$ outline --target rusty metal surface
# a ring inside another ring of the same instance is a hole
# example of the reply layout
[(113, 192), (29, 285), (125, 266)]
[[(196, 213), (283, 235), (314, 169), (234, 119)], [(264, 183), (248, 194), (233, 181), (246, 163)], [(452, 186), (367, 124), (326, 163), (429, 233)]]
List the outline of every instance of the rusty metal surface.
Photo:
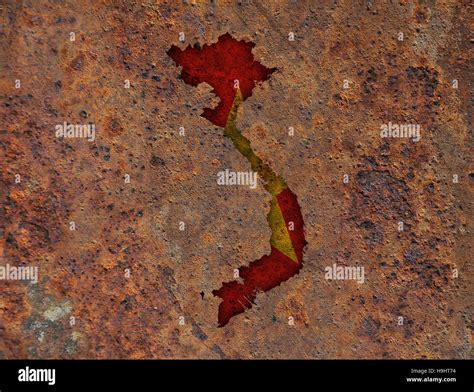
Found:
[[(39, 282), (0, 281), (0, 357), (5, 358), (469, 358), (472, 354), (472, 189), (473, 185), (471, 85), (472, 47), (468, 1), (340, 1), (190, 2), (7, 1), (0, 4), (0, 206), (0, 264), (38, 266)], [(260, 157), (285, 178), (301, 205), (308, 244), (301, 273), (274, 289), (257, 297), (256, 306), (217, 329), (218, 300), (210, 293), (232, 277), (234, 269), (269, 252), (270, 231), (266, 221), (270, 197), (262, 188), (219, 187), (214, 174), (226, 168), (248, 171), (248, 164), (221, 132), (200, 116), (202, 109), (218, 102), (207, 86), (190, 87), (178, 77), (180, 72), (166, 52), (172, 45), (210, 44), (226, 33), (255, 43), (255, 59), (279, 70), (242, 105), (237, 124)], [(421, 124), (421, 141), (380, 137), (380, 126), (391, 121)], [(55, 138), (55, 125), (65, 122), (96, 124), (95, 141)], [(325, 280), (325, 267), (333, 265), (365, 266), (366, 282)], [(288, 32), (295, 32), (295, 41), (288, 41)], [(295, 128), (295, 136), (288, 137), (288, 127)], [(179, 42), (179, 32), (185, 32), (185, 42)]]

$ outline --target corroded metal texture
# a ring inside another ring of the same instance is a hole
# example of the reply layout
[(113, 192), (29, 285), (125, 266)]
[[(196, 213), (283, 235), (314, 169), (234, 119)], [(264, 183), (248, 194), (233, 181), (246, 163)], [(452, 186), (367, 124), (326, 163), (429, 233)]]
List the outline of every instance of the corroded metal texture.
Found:
[[(38, 281), (0, 279), (0, 357), (5, 358), (467, 358), (471, 356), (472, 278), (472, 189), (473, 185), (471, 88), (472, 40), (469, 35), (471, 8), (468, 1), (265, 1), (205, 2), (5, 1), (0, 6), (0, 267), (38, 267)], [(226, 32), (236, 39), (254, 43), (253, 54), (259, 63), (276, 71), (240, 105), (236, 125), (258, 156), (285, 179), (301, 206), (307, 244), (300, 273), (271, 290), (257, 295), (254, 306), (219, 329), (216, 317), (220, 301), (211, 292), (234, 278), (234, 270), (269, 253), (271, 232), (267, 220), (271, 197), (263, 188), (220, 186), (215, 177), (220, 170), (249, 171), (249, 164), (219, 128), (200, 116), (204, 109), (219, 104), (209, 85), (190, 86), (181, 79), (181, 70), (166, 53), (171, 48), (215, 43)], [(95, 139), (56, 137), (56, 126), (66, 123), (95, 125)], [(421, 140), (381, 136), (381, 126), (388, 124), (419, 124)], [(365, 267), (365, 281), (327, 279), (327, 269), (335, 265)]]

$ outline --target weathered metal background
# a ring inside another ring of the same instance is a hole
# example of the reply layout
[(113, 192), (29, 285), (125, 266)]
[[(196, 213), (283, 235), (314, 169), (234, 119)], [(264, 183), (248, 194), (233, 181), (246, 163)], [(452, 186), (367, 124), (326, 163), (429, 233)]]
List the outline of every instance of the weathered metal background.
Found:
[[(80, 1), (4, 1), (0, 6), (0, 201), (0, 264), (39, 266), (39, 284), (0, 280), (0, 356), (4, 358), (466, 358), (471, 355), (472, 279), (472, 189), (473, 185), (471, 83), (468, 67), (472, 67), (471, 8), (468, 1), (241, 1), (232, 2)], [(215, 173), (226, 168), (247, 171), (249, 166), (218, 129), (199, 115), (216, 100), (206, 86), (191, 87), (178, 78), (179, 70), (165, 53), (171, 46), (211, 43), (224, 33), (255, 42), (255, 59), (279, 70), (242, 105), (238, 124), (258, 154), (286, 179), (302, 207), (308, 243), (304, 267), (298, 275), (257, 299), (256, 306), (217, 329), (217, 300), (210, 292), (232, 278), (233, 269), (269, 253), (270, 230), (266, 221), (270, 198), (264, 190), (217, 186)], [(381, 139), (380, 124), (391, 122), (420, 123), (422, 139), (417, 143), (402, 139)], [(64, 122), (97, 124), (96, 141), (55, 138), (54, 126)], [(324, 268), (333, 264), (366, 266), (366, 283), (324, 280)], [(399, 220), (406, 224), (403, 233), (396, 230)], [(288, 41), (288, 32), (295, 32), (295, 42)], [(185, 43), (178, 41), (179, 32), (185, 32)], [(289, 126), (295, 127), (295, 136), (288, 137)], [(178, 136), (180, 126), (186, 129), (186, 137)], [(76, 231), (69, 231), (69, 221), (76, 223)], [(288, 316), (295, 317), (295, 326), (288, 325)], [(185, 231), (179, 231), (179, 221), (185, 222)], [(15, 174), (21, 174), (21, 183), (15, 183)]]

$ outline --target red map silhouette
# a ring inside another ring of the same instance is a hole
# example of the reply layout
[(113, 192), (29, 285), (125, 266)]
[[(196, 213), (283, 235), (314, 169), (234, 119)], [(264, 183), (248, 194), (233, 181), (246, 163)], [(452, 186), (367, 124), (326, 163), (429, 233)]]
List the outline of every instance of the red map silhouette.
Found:
[[(225, 127), (231, 110), (236, 92), (235, 80), (239, 80), (239, 86), (244, 100), (252, 95), (252, 89), (260, 82), (267, 80), (276, 68), (269, 69), (254, 60), (252, 48), (256, 45), (250, 42), (236, 40), (227, 33), (218, 39), (217, 43), (200, 47), (188, 47), (182, 51), (177, 46), (172, 46), (168, 52), (169, 56), (179, 65), (183, 67), (181, 76), (186, 83), (195, 86), (204, 81), (213, 87), (213, 91), (221, 100), (215, 109), (205, 108), (202, 116), (218, 126)], [(294, 225), (294, 230), (288, 232), (296, 255), (297, 261), (291, 259), (272, 245), (270, 255), (265, 255), (259, 259), (239, 268), (239, 275), (243, 282), (235, 281), (225, 282), (219, 290), (214, 290), (213, 294), (223, 299), (219, 306), (218, 322), (220, 327), (226, 325), (232, 317), (243, 312), (251, 307), (259, 291), (267, 291), (279, 285), (293, 276), (301, 269), (303, 260), (303, 251), (306, 244), (304, 236), (304, 225), (300, 207), (294, 194), (287, 188), (280, 192), (276, 197), (287, 227), (291, 221)]]
[(244, 100), (250, 96), (257, 83), (268, 79), (270, 74), (274, 72), (277, 68), (269, 69), (254, 60), (252, 49), (255, 43), (235, 40), (230, 34), (223, 34), (215, 44), (205, 45), (201, 48), (188, 46), (183, 52), (176, 46), (172, 46), (167, 53), (177, 64), (183, 67), (181, 74), (184, 81), (192, 86), (196, 86), (204, 81), (213, 87), (213, 91), (221, 100), (215, 109), (205, 108), (202, 116), (218, 126), (225, 127), (236, 91), (233, 81), (238, 80), (240, 89)]
[(239, 275), (243, 282), (234, 281), (223, 283), (222, 287), (218, 290), (214, 290), (213, 294), (223, 299), (219, 307), (218, 321), (220, 326), (226, 325), (232, 317), (242, 313), (247, 309), (251, 307), (259, 291), (266, 292), (286, 281), (299, 272), (302, 267), (303, 259), (303, 251), (307, 243), (304, 236), (304, 223), (300, 208), (295, 195), (290, 189), (286, 189), (277, 196), (280, 207), (286, 223), (294, 222), (294, 231), (289, 231), (298, 262), (292, 260), (277, 249), (272, 246), (270, 255), (265, 255), (259, 259), (250, 263), (249, 266), (243, 266), (239, 268)]

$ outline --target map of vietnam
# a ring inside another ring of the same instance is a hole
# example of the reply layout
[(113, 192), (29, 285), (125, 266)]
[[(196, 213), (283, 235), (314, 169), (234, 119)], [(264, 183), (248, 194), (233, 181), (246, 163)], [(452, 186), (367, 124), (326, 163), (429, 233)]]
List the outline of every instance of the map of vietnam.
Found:
[(270, 209), (267, 218), (272, 234), (270, 239), (271, 249), (270, 254), (239, 268), (239, 275), (243, 283), (238, 281), (224, 282), (220, 288), (212, 293), (223, 300), (219, 306), (218, 323), (220, 327), (226, 325), (232, 317), (241, 313), (252, 306), (258, 292), (270, 290), (298, 273), (302, 266), (304, 249), (306, 242), (304, 235), (304, 224), (300, 207), (294, 194), (288, 187), (283, 178), (279, 176), (264, 162), (252, 150), (249, 140), (244, 137), (237, 128), (235, 123), (239, 105), (252, 94), (253, 88), (260, 82), (266, 81), (276, 69), (269, 69), (254, 60), (252, 52), (254, 43), (236, 40), (228, 34), (224, 34), (215, 44), (205, 45), (201, 48), (188, 46), (184, 51), (173, 45), (167, 53), (182, 69), (181, 76), (186, 83), (195, 86), (204, 81), (213, 87), (213, 91), (221, 100), (214, 109), (205, 108), (202, 116), (216, 125), (224, 128), (224, 135), (230, 138), (234, 146), (249, 162), (252, 170), (258, 173), (264, 184), (264, 189), (272, 195)]

